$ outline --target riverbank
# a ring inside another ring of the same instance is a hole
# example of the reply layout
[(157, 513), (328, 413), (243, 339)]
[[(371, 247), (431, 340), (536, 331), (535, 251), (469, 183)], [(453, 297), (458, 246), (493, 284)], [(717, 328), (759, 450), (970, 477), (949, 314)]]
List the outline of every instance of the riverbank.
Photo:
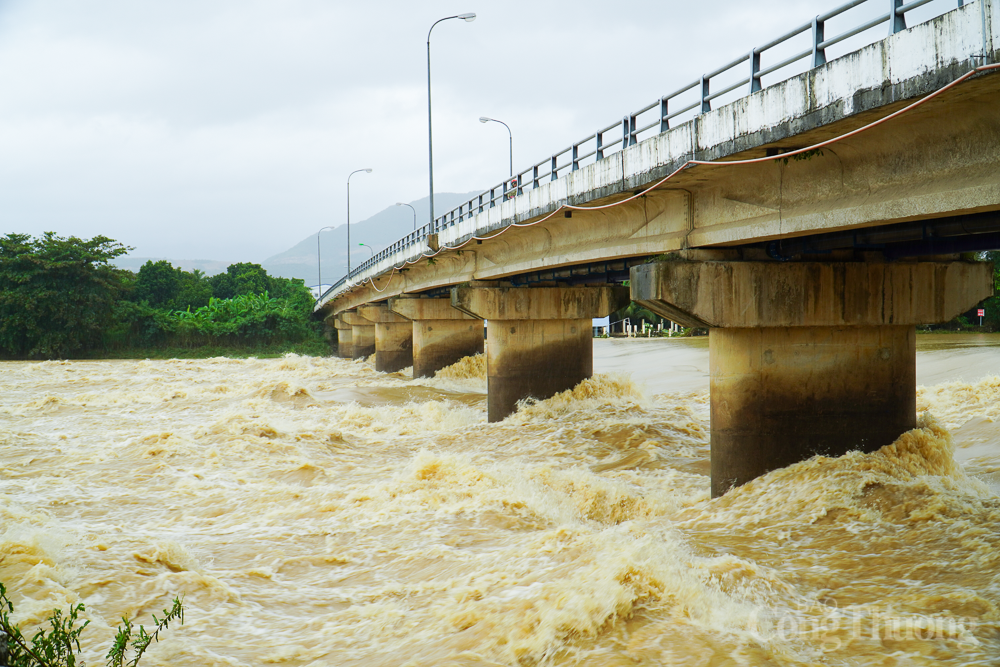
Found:
[(225, 357), (237, 359), (256, 358), (275, 358), (290, 354), (306, 356), (329, 356), (331, 352), (329, 344), (322, 340), (295, 343), (286, 343), (251, 346), (230, 346), (208, 345), (196, 347), (164, 347), (132, 348), (117, 350), (94, 351), (91, 356), (81, 356), (80, 359), (96, 360), (101, 359), (135, 360), (148, 359), (200, 359), (218, 357)]

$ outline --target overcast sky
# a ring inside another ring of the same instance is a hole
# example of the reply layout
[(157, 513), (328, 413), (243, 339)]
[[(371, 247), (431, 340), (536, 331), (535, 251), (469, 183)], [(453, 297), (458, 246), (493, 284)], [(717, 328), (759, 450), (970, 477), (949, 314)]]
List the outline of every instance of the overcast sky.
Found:
[(135, 247), (134, 256), (259, 262), (326, 226), (344, 224), (346, 179), (352, 169), (374, 168), (351, 179), (351, 217), (356, 222), (398, 202), (427, 196), (426, 35), (436, 18), (476, 11), (476, 22), (448, 21), (437, 25), (432, 38), (436, 190), (462, 192), (487, 187), (506, 177), (509, 141), (502, 125), (478, 123), (481, 114), (500, 118), (513, 128), (515, 170), (531, 164), (837, 4), (829, 0), (711, 1), (492, 0), (363, 2), (323, 0), (0, 0), (0, 231), (89, 236), (103, 234)]

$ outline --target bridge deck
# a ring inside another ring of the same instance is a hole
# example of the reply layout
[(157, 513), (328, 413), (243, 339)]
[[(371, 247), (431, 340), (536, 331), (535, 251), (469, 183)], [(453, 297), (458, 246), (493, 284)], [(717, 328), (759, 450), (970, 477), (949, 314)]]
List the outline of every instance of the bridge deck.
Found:
[(484, 193), (479, 208), (460, 216), (443, 216), (433, 235), (427, 227), (378, 254), (328, 291), (316, 309), (332, 313), (402, 293), (412, 293), (476, 279), (493, 279), (543, 269), (662, 253), (684, 247), (737, 245), (820, 232), (1000, 209), (1000, 117), (1000, 74), (980, 74), (896, 119), (816, 153), (744, 166), (699, 166), (683, 171), (654, 191), (619, 205), (592, 211), (559, 211), (564, 205), (603, 206), (627, 199), (673, 172), (689, 160), (724, 160), (771, 155), (819, 143), (861, 127), (949, 84), (986, 61), (995, 62), (1000, 36), (1000, 0), (982, 0), (962, 7), (696, 117), (601, 159), (494, 205)]

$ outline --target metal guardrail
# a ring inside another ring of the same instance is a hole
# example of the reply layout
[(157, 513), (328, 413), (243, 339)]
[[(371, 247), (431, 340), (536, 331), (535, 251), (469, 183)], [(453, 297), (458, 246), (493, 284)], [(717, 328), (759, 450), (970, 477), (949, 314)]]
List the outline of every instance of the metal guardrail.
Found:
[[(517, 173), (516, 180), (504, 181), (421, 227), (395, 242), (355, 268), (321, 295), (318, 302), (341, 287), (353, 277), (405, 249), (422, 243), (427, 236), (481, 213), (505, 200), (539, 187), (543, 182), (558, 180), (560, 172), (577, 171), (586, 160), (600, 161), (638, 142), (641, 135), (655, 129), (660, 133), (671, 129), (671, 121), (694, 109), (697, 115), (710, 111), (713, 100), (746, 85), (748, 95), (763, 89), (762, 78), (808, 58), (809, 70), (827, 63), (826, 49), (883, 23), (888, 23), (889, 36), (906, 29), (905, 14), (934, 0), (851, 0), (740, 57), (607, 126)], [(826, 37), (826, 22), (854, 8), (874, 2), (888, 4), (885, 12), (861, 24), (830, 37)], [(811, 32), (811, 47), (763, 67), (762, 56), (807, 32)], [(746, 74), (734, 82), (723, 83), (724, 88), (713, 90), (713, 80), (734, 72), (742, 65)], [(677, 101), (692, 90), (696, 93), (693, 100)], [(971, 3), (967, 0), (957, 0), (957, 8)]]

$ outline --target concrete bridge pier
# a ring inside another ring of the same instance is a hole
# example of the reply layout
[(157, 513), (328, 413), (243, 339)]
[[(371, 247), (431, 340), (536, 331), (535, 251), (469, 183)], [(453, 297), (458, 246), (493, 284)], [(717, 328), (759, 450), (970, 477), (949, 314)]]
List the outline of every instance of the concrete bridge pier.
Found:
[(363, 359), (375, 353), (375, 327), (373, 322), (361, 316), (355, 311), (345, 311), (339, 315), (345, 322), (351, 325), (352, 329), (352, 359)]
[(498, 422), (514, 412), (518, 401), (527, 398), (545, 399), (573, 387), (593, 374), (592, 318), (606, 316), (628, 303), (627, 288), (607, 286), (593, 287), (520, 287), (474, 286), (452, 288), (451, 306), (488, 321), (489, 340), (486, 347), (488, 384), (488, 422)]
[(389, 310), (385, 303), (363, 305), (358, 308), (358, 313), (367, 320), (374, 322), (375, 340), (375, 367), (377, 371), (393, 373), (413, 365), (413, 327), (410, 320)]
[(353, 359), (353, 337), (352, 326), (346, 322), (338, 315), (333, 320), (334, 327), (337, 331), (338, 341), (337, 355), (341, 358)]
[(915, 427), (915, 324), (945, 322), (992, 294), (992, 264), (951, 261), (899, 263), (869, 262), (674, 262), (639, 265), (631, 270), (632, 299), (662, 315), (687, 326), (710, 327), (711, 496), (715, 497), (770, 471), (817, 455), (838, 456), (852, 450), (873, 451), (892, 443), (900, 434)]
[(456, 363), (459, 359), (484, 352), (483, 322), (453, 308), (449, 298), (418, 298), (401, 297), (389, 299), (389, 310), (412, 321), (412, 355), (413, 377), (431, 377), (439, 370)]

